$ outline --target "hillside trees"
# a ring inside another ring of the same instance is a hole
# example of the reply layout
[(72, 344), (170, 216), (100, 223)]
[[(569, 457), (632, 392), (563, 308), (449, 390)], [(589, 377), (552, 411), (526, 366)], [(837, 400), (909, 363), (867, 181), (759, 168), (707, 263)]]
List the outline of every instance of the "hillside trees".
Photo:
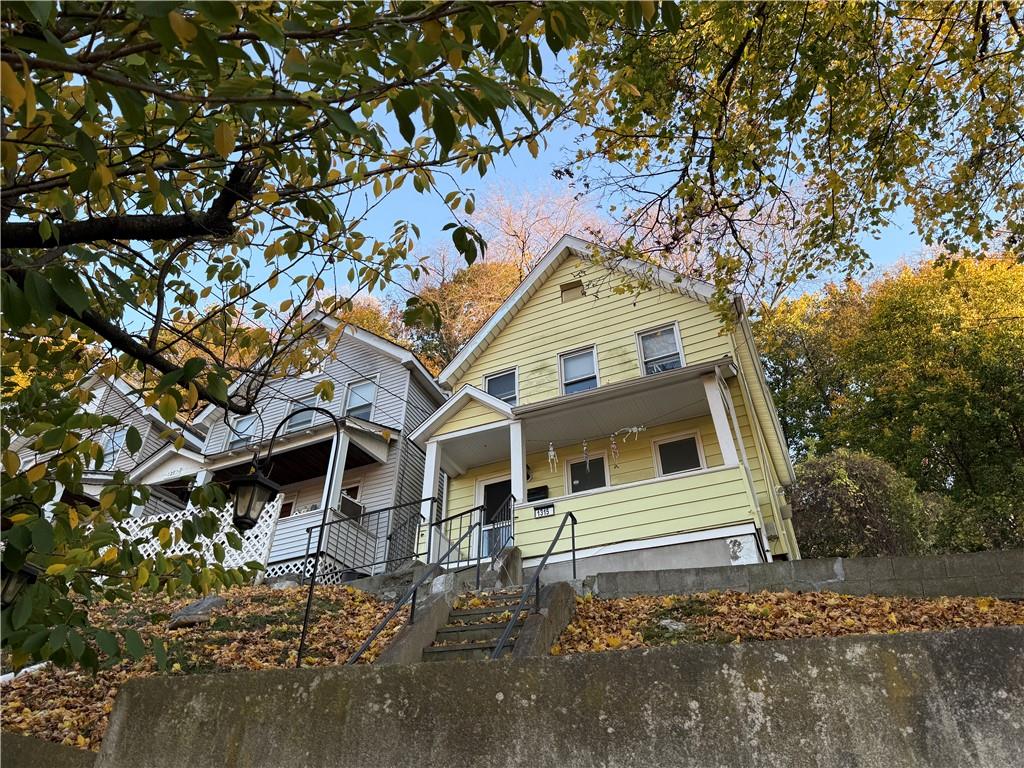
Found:
[(1002, 257), (960, 263), (953, 272), (929, 263), (889, 273), (865, 287), (851, 281), (785, 302), (766, 312), (755, 329), (786, 437), (798, 458), (810, 453), (821, 456), (839, 448), (863, 451), (884, 460), (915, 482), (919, 491), (948, 497), (953, 506), (939, 505), (938, 546), (975, 549), (1024, 545), (1024, 266)]
[[(100, 656), (78, 600), (186, 585), (202, 590), (237, 578), (199, 562), (145, 561), (115, 525), (139, 498), (122, 476), (95, 502), (57, 498), (58, 481), (74, 498), (84, 470), (103, 461), (96, 431), (114, 426), (80, 410), (88, 393), (65, 382), (135, 368), (147, 399), (167, 420), (203, 401), (245, 414), (265, 381), (315, 361), (306, 315), (313, 308), (329, 311), (419, 269), (411, 250), (419, 231), (414, 221), (398, 220), (388, 232), (363, 231), (366, 211), (404, 185), (424, 194), (442, 193), (438, 176), (484, 175), (496, 154), (534, 145), (565, 107), (542, 80), (542, 48), (557, 51), (588, 39), (594, 19), (621, 17), (622, 24), (653, 23), (657, 14), (627, 15), (617, 3), (573, 4), (477, 3), (86, 2), (64, 4), (9, 2), (0, 9), (2, 114), (0, 252), (5, 375), (15, 369), (34, 372), (31, 384), (4, 404), (2, 482), (5, 574), (17, 572), (27, 561), (44, 572), (3, 614), (3, 641), (19, 664), (34, 658), (96, 666)], [(443, 197), (452, 210), (452, 246), (468, 263), (481, 253), (482, 238), (457, 218), (473, 201), (458, 185)], [(15, 434), (31, 438), (36, 454), (25, 465), (11, 447)], [(119, 643), (104, 637), (102, 655), (117, 658)], [(42, 356), (39, 338), (59, 339)], [(410, 318), (430, 307), (412, 300)], [(248, 385), (229, 393), (228, 384), (241, 377)], [(198, 503), (217, 501), (199, 488)]]
[(721, 290), (734, 287), (749, 295), (775, 297), (801, 280), (831, 272), (855, 274), (869, 261), (862, 239), (878, 235), (901, 206), (907, 207), (923, 240), (959, 256), (1001, 249), (1018, 260), (1024, 251), (1024, 20), (1021, 2), (936, 3), (891, 1), (870, 3), (782, 2), (685, 3), (672, 12), (667, 30), (599, 23), (593, 42), (579, 52), (567, 87), (577, 97), (573, 117), (595, 137), (562, 171), (580, 186), (619, 206), (619, 221), (630, 229), (635, 248), (664, 260), (681, 251), (694, 253), (696, 274), (713, 280)]

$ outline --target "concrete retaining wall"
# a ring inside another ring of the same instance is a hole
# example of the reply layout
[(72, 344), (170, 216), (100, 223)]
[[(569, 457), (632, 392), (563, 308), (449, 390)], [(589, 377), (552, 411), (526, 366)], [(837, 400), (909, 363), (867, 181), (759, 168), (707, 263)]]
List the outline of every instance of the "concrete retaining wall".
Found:
[(653, 766), (754, 768), (818, 766), (860, 768), (1017, 768), (1024, 763), (1024, 628), (992, 628), (945, 633), (868, 636), (717, 646), (692, 646), (495, 662), (456, 662), (384, 667), (284, 670), (191, 677), (157, 677), (129, 682), (118, 696), (97, 768), (220, 768), (464, 766), (548, 766), (560, 768)]
[(1024, 599), (1024, 549), (950, 555), (893, 557), (812, 559), (751, 565), (652, 571), (602, 573), (587, 579), (583, 587), (600, 597), (611, 598), (642, 594), (653, 595), (683, 594), (708, 590), (771, 591), (803, 591), (826, 590), (855, 595), (866, 594), (920, 596), (958, 595), (971, 596), (991, 596), (1009, 599)]
[(96, 760), (96, 753), (89, 751), (61, 745), (14, 733), (4, 732), (0, 738), (0, 762), (4, 768), (92, 768)]

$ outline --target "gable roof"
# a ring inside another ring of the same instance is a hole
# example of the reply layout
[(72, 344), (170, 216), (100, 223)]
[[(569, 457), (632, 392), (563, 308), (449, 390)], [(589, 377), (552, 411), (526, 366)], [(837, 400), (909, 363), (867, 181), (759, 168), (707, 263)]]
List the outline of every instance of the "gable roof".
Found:
[(493, 410), (507, 419), (512, 418), (512, 407), (507, 403), (471, 385), (466, 385), (450, 398), (412, 433), (410, 437), (418, 446), (423, 447), (429, 438), (455, 414), (471, 401), (476, 401)]
[[(613, 255), (610, 250), (570, 235), (563, 235), (528, 274), (516, 289), (473, 336), (438, 376), (440, 383), (451, 388), (543, 284), (565, 260), (572, 255), (583, 256), (597, 248), (604, 254)], [(653, 280), (661, 287), (706, 302), (713, 296), (713, 288), (708, 284), (682, 276), (675, 272), (636, 260), (622, 258), (607, 268)]]
[[(201, 450), (206, 435), (199, 429), (177, 418), (170, 422), (164, 419), (155, 407), (146, 405), (141, 395), (130, 383), (119, 377), (107, 377), (95, 374), (87, 378), (82, 385), (85, 389), (94, 390), (100, 385), (111, 386), (115, 389), (136, 409), (159, 427), (179, 430), (185, 439), (187, 445), (197, 450)], [(99, 404), (98, 396), (90, 406)]]

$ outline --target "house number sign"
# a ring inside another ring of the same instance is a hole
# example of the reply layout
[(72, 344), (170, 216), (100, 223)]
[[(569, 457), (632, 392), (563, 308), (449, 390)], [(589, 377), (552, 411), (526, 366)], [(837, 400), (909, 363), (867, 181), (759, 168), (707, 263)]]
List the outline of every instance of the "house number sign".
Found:
[(554, 515), (554, 505), (546, 505), (534, 507), (534, 518), (540, 518), (548, 517)]

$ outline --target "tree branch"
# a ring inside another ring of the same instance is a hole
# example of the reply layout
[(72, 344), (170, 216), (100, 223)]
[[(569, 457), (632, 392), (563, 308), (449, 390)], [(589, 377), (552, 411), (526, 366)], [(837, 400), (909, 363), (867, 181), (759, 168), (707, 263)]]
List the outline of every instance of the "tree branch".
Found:
[(147, 241), (195, 238), (228, 237), (234, 232), (235, 227), (230, 215), (236, 203), (251, 200), (256, 188), (260, 172), (254, 165), (238, 164), (232, 170), (222, 190), (206, 212), (198, 213), (186, 213), (167, 216), (157, 215), (112, 216), (68, 222), (59, 226), (59, 232), (43, 239), (36, 222), (4, 222), (0, 228), (0, 247), (4, 251), (21, 248), (46, 248), (99, 241), (122, 240), (138, 240)]

